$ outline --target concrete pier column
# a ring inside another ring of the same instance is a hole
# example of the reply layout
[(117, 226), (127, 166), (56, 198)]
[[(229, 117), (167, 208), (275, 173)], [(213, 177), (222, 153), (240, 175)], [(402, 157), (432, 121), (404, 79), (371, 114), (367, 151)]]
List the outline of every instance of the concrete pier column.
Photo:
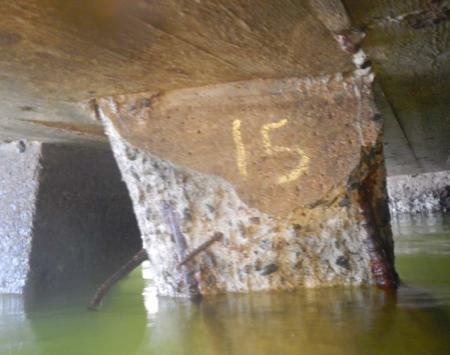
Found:
[[(149, 271), (160, 295), (178, 296), (285, 289), (307, 286), (376, 284), (385, 288), (395, 288), (397, 278), (393, 263), (393, 250), (387, 203), (382, 145), (383, 122), (372, 102), (371, 76), (337, 75), (322, 77), (257, 80), (162, 92), (154, 92), (97, 99), (96, 114), (104, 122), (117, 161), (130, 191), (144, 244), (150, 259)], [(224, 235), (197, 254), (198, 250), (216, 236)]]
[(0, 144), (0, 293), (21, 293), (25, 286), (27, 274), (29, 269), (29, 255), (31, 250), (33, 222), (35, 212), (37, 192), (39, 187), (40, 161), (42, 145), (38, 143), (26, 143), (20, 141)]
[(0, 191), (1, 195), (0, 204), (0, 293), (24, 293), (32, 298), (95, 285), (119, 267), (141, 248), (139, 232), (126, 186), (121, 180), (120, 174), (110, 149), (106, 146), (92, 145), (33, 143), (14, 142), (0, 145)]
[(393, 175), (388, 178), (388, 182), (389, 202), (391, 213), (395, 215), (400, 214), (428, 213), (439, 212), (445, 212), (450, 211), (450, 170), (404, 175)]

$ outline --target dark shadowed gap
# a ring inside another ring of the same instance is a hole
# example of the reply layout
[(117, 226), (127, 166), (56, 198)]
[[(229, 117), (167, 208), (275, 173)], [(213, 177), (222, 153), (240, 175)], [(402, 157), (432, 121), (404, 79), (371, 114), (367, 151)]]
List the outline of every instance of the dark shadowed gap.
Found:
[(25, 293), (28, 305), (45, 302), (51, 299), (83, 294), (88, 295), (94, 291), (100, 282), (117, 269), (142, 247), (139, 230), (128, 193), (110, 149), (105, 146), (82, 146), (71, 144), (44, 144), (42, 150), (40, 183), (34, 220), (34, 234), (30, 259), (30, 269)]

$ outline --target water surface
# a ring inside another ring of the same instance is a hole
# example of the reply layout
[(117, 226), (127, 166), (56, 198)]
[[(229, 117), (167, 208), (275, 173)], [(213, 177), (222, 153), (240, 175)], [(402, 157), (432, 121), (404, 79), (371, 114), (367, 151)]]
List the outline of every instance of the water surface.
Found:
[(197, 305), (186, 301), (157, 298), (141, 276), (140, 271), (135, 272), (115, 287), (105, 300), (99, 313), (86, 311), (87, 298), (85, 294), (58, 297), (43, 304), (25, 307), (21, 297), (9, 295), (0, 296), (0, 354), (174, 354), (198, 355), (209, 354), (405, 354), (450, 354), (450, 216), (435, 215), (430, 217), (410, 216), (394, 219), (393, 226), (396, 237), (397, 268), (406, 285), (395, 296), (370, 288), (331, 288), (279, 293), (222, 296), (206, 300)]

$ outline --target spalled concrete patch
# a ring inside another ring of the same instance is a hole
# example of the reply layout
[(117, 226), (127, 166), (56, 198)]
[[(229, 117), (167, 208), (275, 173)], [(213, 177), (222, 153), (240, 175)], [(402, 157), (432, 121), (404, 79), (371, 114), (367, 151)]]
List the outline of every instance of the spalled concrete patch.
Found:
[[(124, 179), (127, 183), (150, 262), (148, 270), (160, 295), (177, 296), (284, 289), (318, 286), (376, 284), (385, 288), (396, 287), (396, 275), (393, 266), (393, 251), (386, 198), (384, 162), (381, 149), (382, 121), (373, 106), (368, 78), (336, 77), (256, 81), (185, 90), (157, 95), (149, 93), (100, 100), (99, 113), (104, 123)], [(224, 235), (223, 240), (216, 242), (186, 266), (178, 267), (183, 258), (218, 232)], [(292, 179), (279, 180), (297, 168), (300, 159), (310, 168)], [(244, 141), (236, 128), (236, 119), (243, 125), (249, 125)], [(302, 154), (295, 154), (299, 146), (308, 160), (302, 160)], [(244, 143), (249, 153), (242, 153)], [(271, 135), (265, 135), (265, 128)]]
[(390, 176), (388, 179), (389, 206), (392, 214), (415, 213), (425, 213), (450, 210), (450, 171), (444, 171), (418, 174), (414, 175), (404, 175)]

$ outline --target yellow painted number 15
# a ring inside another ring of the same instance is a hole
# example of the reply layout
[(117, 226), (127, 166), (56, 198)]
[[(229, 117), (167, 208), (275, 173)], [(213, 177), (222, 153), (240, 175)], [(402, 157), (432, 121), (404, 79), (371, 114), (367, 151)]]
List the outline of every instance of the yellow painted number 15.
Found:
[[(262, 126), (261, 131), (263, 148), (267, 155), (272, 156), (278, 153), (291, 153), (299, 156), (299, 162), (295, 169), (285, 175), (278, 177), (277, 182), (279, 184), (285, 184), (296, 180), (307, 170), (310, 159), (300, 147), (291, 148), (280, 146), (273, 146), (270, 139), (270, 130), (278, 129), (284, 126), (288, 123), (288, 119), (282, 119), (281, 121), (266, 124)], [(232, 126), (233, 139), (236, 147), (236, 159), (238, 168), (241, 175), (247, 178), (248, 174), (247, 167), (246, 151), (243, 143), (241, 129), (241, 120), (237, 119), (233, 121)]]

